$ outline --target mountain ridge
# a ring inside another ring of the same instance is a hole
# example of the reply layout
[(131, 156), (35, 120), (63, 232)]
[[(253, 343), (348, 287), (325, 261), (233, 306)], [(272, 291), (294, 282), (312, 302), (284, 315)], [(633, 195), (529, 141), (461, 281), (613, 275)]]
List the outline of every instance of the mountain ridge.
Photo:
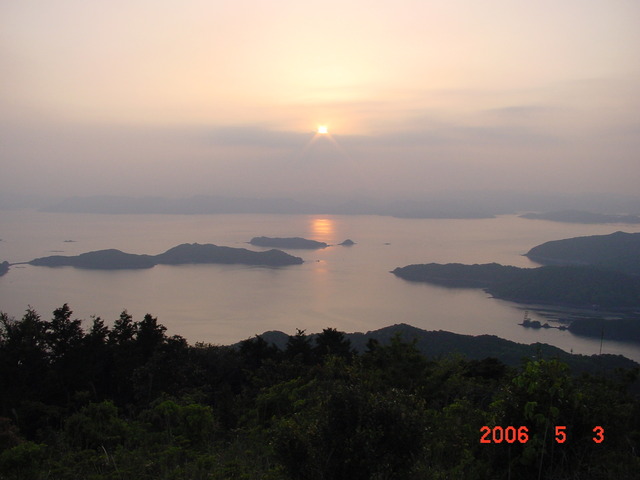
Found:
[[(621, 355), (606, 354), (589, 356), (569, 353), (557, 347), (543, 343), (524, 344), (504, 339), (495, 335), (484, 334), (480, 335), (465, 335), (441, 330), (435, 331), (422, 329), (405, 323), (400, 323), (364, 333), (360, 332), (346, 333), (345, 337), (350, 341), (353, 348), (360, 353), (366, 350), (368, 342), (372, 339), (386, 345), (390, 343), (395, 336), (406, 342), (415, 342), (419, 351), (429, 358), (438, 358), (449, 355), (461, 355), (471, 360), (481, 360), (491, 356), (509, 365), (516, 366), (521, 364), (524, 358), (538, 359), (543, 358), (556, 358), (564, 362), (577, 371), (595, 371), (600, 369), (631, 368), (640, 366), (638, 363)], [(285, 348), (289, 335), (280, 331), (268, 331), (257, 336), (281, 349)], [(311, 334), (308, 336), (314, 339), (317, 334)]]

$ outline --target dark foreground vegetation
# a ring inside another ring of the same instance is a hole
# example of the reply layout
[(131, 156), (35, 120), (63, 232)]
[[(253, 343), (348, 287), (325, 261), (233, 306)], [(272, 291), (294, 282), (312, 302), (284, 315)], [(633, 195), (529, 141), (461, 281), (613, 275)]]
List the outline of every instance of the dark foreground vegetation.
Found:
[(164, 329), (151, 314), (136, 322), (124, 311), (111, 328), (96, 317), (86, 331), (65, 304), (46, 321), (29, 309), (21, 320), (0, 317), (0, 479), (444, 479), (453, 478), (476, 479), (632, 479), (640, 470), (640, 401), (631, 391), (639, 372), (627, 369), (605, 375), (576, 375), (557, 359), (537, 357), (512, 368), (493, 358), (469, 360), (461, 356), (426, 358), (414, 345), (396, 336), (387, 345), (371, 339), (363, 353), (355, 354), (345, 334), (329, 328), (312, 338), (301, 331), (289, 337), (284, 348), (278, 348), (257, 336), (232, 347), (198, 344), (191, 346), (179, 336), (167, 337)]

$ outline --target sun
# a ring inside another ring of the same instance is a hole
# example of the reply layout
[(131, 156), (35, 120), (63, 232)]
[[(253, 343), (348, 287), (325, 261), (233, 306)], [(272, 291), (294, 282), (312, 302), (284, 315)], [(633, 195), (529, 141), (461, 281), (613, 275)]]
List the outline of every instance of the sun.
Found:
[(317, 132), (319, 134), (328, 134), (328, 127), (325, 125), (320, 125), (319, 127), (318, 125)]

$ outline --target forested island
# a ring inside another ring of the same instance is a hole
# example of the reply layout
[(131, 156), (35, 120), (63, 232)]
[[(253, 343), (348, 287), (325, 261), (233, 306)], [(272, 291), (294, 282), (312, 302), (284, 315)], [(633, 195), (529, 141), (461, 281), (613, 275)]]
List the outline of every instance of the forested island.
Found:
[(583, 307), (633, 308), (640, 306), (640, 277), (587, 266), (545, 266), (537, 268), (523, 268), (500, 265), (496, 263), (478, 265), (448, 264), (429, 263), (398, 267), (391, 272), (395, 275), (409, 281), (424, 282), (451, 287), (483, 288), (494, 297), (524, 303), (537, 303)]
[(299, 237), (292, 237), (282, 238), (261, 236), (252, 238), (249, 243), (256, 246), (291, 249), (322, 249), (330, 246), (326, 243), (307, 239)]
[[(640, 468), (640, 405), (637, 363), (623, 370), (611, 370), (620, 357), (583, 357), (592, 373), (578, 375), (543, 344), (527, 351), (522, 360), (506, 363), (494, 357), (493, 338), (463, 336), (438, 332), (423, 332), (403, 324), (352, 338), (330, 327), (313, 336), (302, 331), (286, 336), (279, 347), (269, 341), (276, 333), (253, 337), (232, 346), (187, 343), (181, 336), (166, 336), (166, 329), (150, 313), (137, 322), (125, 310), (110, 326), (97, 316), (87, 325), (75, 318), (66, 303), (46, 321), (30, 308), (20, 320), (0, 314), (0, 477), (4, 479), (242, 479), (294, 479), (521, 478), (635, 479)], [(470, 347), (478, 356), (448, 355), (439, 349), (444, 341), (453, 346), (458, 340), (461, 353)], [(417, 346), (425, 343), (435, 350), (425, 356)]]
[(125, 253), (119, 250), (111, 249), (90, 252), (74, 256), (65, 256), (57, 255), (39, 258), (29, 261), (29, 265), (54, 267), (67, 266), (90, 269), (129, 269), (150, 268), (159, 264), (171, 265), (186, 264), (236, 264), (278, 266), (294, 265), (303, 263), (302, 259), (274, 249), (262, 252), (251, 251), (243, 248), (237, 248), (207, 244), (195, 244), (184, 244), (174, 247), (159, 255), (142, 255)]
[(529, 213), (520, 215), (521, 218), (546, 220), (558, 222), (569, 223), (596, 224), (617, 223), (636, 224), (640, 223), (640, 216), (636, 215), (624, 215), (596, 213), (578, 210), (565, 210), (542, 213)]
[(532, 260), (544, 264), (567, 264), (590, 265), (636, 275), (640, 275), (640, 233), (627, 233), (619, 231), (608, 235), (585, 236), (546, 242), (531, 249), (525, 255)]

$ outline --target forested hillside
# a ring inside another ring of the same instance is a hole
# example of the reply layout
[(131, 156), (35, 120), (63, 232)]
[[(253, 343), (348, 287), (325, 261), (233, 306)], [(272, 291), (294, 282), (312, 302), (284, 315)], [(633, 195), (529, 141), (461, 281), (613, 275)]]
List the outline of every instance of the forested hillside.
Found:
[(640, 278), (636, 276), (589, 266), (546, 266), (535, 268), (522, 268), (511, 266), (504, 266), (496, 263), (467, 265), (453, 263), (449, 264), (430, 263), (410, 265), (394, 269), (391, 273), (406, 280), (436, 284), (451, 287), (482, 288), (495, 297), (523, 303), (537, 303), (586, 307), (599, 306), (613, 308), (634, 308), (640, 306)]
[(590, 265), (635, 275), (640, 275), (640, 233), (627, 233), (619, 231), (608, 235), (598, 235), (572, 238), (546, 242), (533, 248), (525, 255), (534, 261), (544, 264), (567, 264)]
[(363, 353), (356, 354), (345, 334), (329, 328), (312, 338), (301, 331), (289, 336), (283, 349), (255, 336), (234, 347), (197, 344), (192, 346), (179, 336), (167, 337), (166, 330), (151, 314), (136, 322), (125, 310), (110, 328), (98, 317), (85, 327), (65, 304), (46, 321), (31, 309), (19, 320), (0, 316), (0, 479), (405, 479), (409, 478), (632, 479), (640, 469), (640, 400), (632, 393), (637, 384), (638, 369), (577, 376), (556, 358), (531, 358), (515, 368), (492, 358), (469, 360), (459, 355), (427, 359), (413, 343), (396, 336), (387, 344), (371, 339)]

